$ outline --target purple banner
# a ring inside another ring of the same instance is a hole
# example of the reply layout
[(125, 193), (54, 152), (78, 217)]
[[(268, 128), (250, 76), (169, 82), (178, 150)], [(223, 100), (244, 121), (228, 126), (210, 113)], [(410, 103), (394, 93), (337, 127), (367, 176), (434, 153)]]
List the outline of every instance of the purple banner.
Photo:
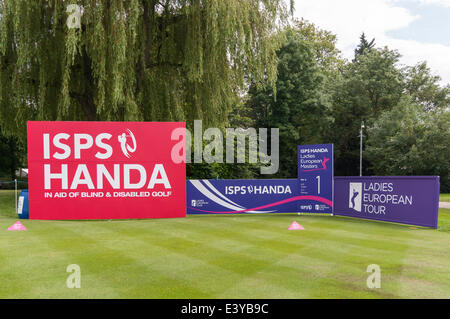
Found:
[(317, 144), (315, 145), (304, 145), (298, 146), (298, 169), (299, 191), (299, 196), (312, 196), (326, 199), (331, 204), (321, 203), (308, 203), (306, 206), (303, 201), (298, 208), (301, 212), (314, 213), (327, 213), (331, 214), (333, 211), (333, 207), (332, 203), (333, 199), (333, 187), (334, 167), (333, 144)]
[(281, 180), (187, 180), (187, 214), (255, 214), (278, 213), (294, 213), (299, 212), (299, 203), (306, 207), (317, 204), (332, 205), (331, 201), (315, 196), (300, 196), (299, 191), (298, 179), (285, 179)]
[(437, 228), (438, 220), (439, 198), (439, 177), (429, 176), (416, 176), (412, 177), (407, 176), (403, 177), (335, 177), (334, 182), (334, 213), (337, 215), (407, 224), (421, 226)]

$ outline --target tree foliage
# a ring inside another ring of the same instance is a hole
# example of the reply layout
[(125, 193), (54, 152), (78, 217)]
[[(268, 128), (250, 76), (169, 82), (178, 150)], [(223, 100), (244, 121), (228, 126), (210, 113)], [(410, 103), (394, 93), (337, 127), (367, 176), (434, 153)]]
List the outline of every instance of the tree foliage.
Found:
[(410, 95), (415, 103), (422, 105), (425, 111), (430, 111), (440, 109), (444, 109), (450, 105), (450, 85), (442, 86), (440, 83), (441, 79), (438, 75), (433, 75), (426, 62), (421, 62), (414, 66), (410, 67), (406, 67), (404, 71), (405, 75), (405, 92)]
[(375, 47), (375, 39), (373, 39), (369, 42), (366, 37), (364, 31), (360, 37), (360, 42), (356, 49), (354, 54), (355, 56), (353, 62), (357, 61), (359, 57), (360, 56), (364, 55), (370, 51)]
[(6, 137), (2, 135), (0, 129), (0, 179), (5, 178), (8, 180), (12, 180), (15, 178), (15, 174), (16, 170), (20, 167), (22, 159), (19, 154), (25, 153), (21, 146), (18, 142), (16, 138), (12, 136)]
[[(288, 13), (285, 0), (162, 0), (80, 0), (76, 1), (54, 0), (0, 0), (0, 123), (5, 132), (18, 134), (24, 140), (27, 120), (148, 120), (157, 121), (202, 119), (209, 124), (223, 124), (238, 95), (246, 86), (246, 78), (250, 77), (262, 82), (274, 83), (276, 76), (276, 52), (280, 44), (275, 32)], [(81, 28), (68, 28), (66, 22), (71, 12), (66, 12), (69, 3), (81, 6)]]
[(450, 191), (450, 109), (440, 109), (436, 111), (424, 112), (422, 106), (413, 102), (411, 98), (407, 96), (396, 106), (391, 110), (384, 112), (375, 122), (369, 130), (370, 137), (366, 151), (366, 155), (369, 160), (376, 175), (435, 175), (441, 177), (441, 187), (443, 191)]
[(285, 31), (286, 40), (278, 52), (278, 77), (276, 83), (276, 97), (272, 92), (270, 87), (258, 88), (255, 84), (250, 88), (248, 105), (251, 110), (251, 117), (255, 122), (256, 127), (276, 127), (280, 129), (280, 169), (277, 177), (292, 177), (297, 175), (297, 145), (308, 143), (320, 143), (324, 137), (324, 133), (330, 122), (331, 96), (328, 88), (332, 77), (336, 72), (340, 63), (339, 52), (335, 46), (336, 37), (328, 32), (319, 29), (305, 21), (300, 21)]
[(404, 91), (403, 74), (397, 66), (400, 55), (395, 51), (385, 48), (381, 49), (373, 49), (359, 56), (358, 60), (347, 64), (342, 70), (340, 81), (334, 86), (332, 116), (334, 121), (330, 128), (330, 137), (335, 144), (336, 154), (336, 175), (355, 175), (359, 170), (359, 147), (360, 141), (359, 137), (361, 121), (365, 121), (368, 126), (384, 111), (389, 110), (399, 103)]
[[(444, 87), (439, 83), (440, 78), (432, 74), (426, 63), (419, 63), (412, 67), (408, 66), (404, 67), (399, 64), (400, 54), (387, 48), (376, 48), (363, 37), (357, 49), (357, 58), (342, 68), (341, 77), (334, 88), (332, 117), (334, 122), (330, 127), (330, 135), (335, 144), (336, 154), (336, 175), (356, 175), (359, 170), (360, 144), (360, 131), (361, 121), (365, 121), (365, 125), (369, 128), (373, 126), (383, 114), (387, 114), (394, 109), (409, 103), (421, 108), (420, 112), (416, 109), (415, 114), (448, 109), (450, 105), (450, 91), (449, 86)], [(364, 150), (363, 161), (363, 175), (379, 174), (386, 175), (392, 174), (388, 166), (385, 171), (382, 168), (384, 164), (380, 164), (381, 157), (375, 156), (366, 156)], [(372, 142), (373, 131), (369, 129), (363, 132), (364, 136), (364, 144)], [(441, 130), (449, 129), (444, 126)], [(393, 164), (396, 159), (392, 159)], [(409, 145), (405, 144), (403, 148)]]

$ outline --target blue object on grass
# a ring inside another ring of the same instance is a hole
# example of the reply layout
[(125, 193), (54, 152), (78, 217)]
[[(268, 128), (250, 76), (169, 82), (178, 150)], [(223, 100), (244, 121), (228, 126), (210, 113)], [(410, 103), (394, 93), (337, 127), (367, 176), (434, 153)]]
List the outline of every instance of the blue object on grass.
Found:
[(18, 217), (21, 219), (29, 219), (29, 195), (28, 190), (22, 190), (19, 197), (18, 208)]

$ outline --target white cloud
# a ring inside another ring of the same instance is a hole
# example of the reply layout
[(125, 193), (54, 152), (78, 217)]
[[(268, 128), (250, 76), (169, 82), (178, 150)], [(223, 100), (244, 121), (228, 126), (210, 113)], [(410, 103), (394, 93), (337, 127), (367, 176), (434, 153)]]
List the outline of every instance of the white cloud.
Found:
[[(388, 31), (395, 30), (408, 27), (412, 22), (420, 17), (411, 13), (408, 9), (404, 8), (395, 0), (372, 0), (368, 1), (354, 0), (314, 0), (295, 0), (295, 16), (304, 18), (314, 23), (322, 28), (330, 31), (338, 36), (338, 47), (346, 58), (353, 59), (354, 49), (358, 44), (360, 35), (363, 31), (369, 39), (375, 38), (377, 47), (387, 46), (391, 49), (397, 49), (403, 57), (401, 63), (413, 65), (421, 61), (427, 61), (433, 72), (441, 76), (444, 83), (450, 83), (450, 67), (448, 60), (450, 53), (450, 47), (442, 44), (424, 43), (411, 40), (401, 40), (392, 38), (387, 35)], [(450, 0), (410, 0), (437, 4), (450, 6)]]
[(450, 66), (449, 62), (450, 52), (450, 46), (440, 44), (428, 43), (422, 43), (417, 41), (393, 39), (386, 38), (384, 43), (387, 43), (388, 47), (397, 49), (403, 56), (402, 63), (409, 65), (413, 65), (421, 61), (426, 61), (433, 73), (442, 77), (441, 85), (450, 84)]
[(414, 0), (420, 2), (421, 4), (430, 5), (438, 5), (446, 7), (450, 7), (450, 0)]

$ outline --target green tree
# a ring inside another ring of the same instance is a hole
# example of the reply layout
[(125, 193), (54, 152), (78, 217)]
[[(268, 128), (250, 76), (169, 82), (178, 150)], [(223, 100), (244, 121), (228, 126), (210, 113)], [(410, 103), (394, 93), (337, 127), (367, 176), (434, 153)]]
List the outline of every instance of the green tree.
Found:
[[(259, 173), (262, 163), (253, 164), (248, 162), (249, 147), (246, 148), (246, 163), (237, 163), (236, 150), (235, 153), (234, 160), (236, 164), (229, 164), (225, 162), (226, 146), (225, 135), (226, 137), (226, 131), (222, 128), (222, 134), (224, 137), (224, 142), (222, 152), (224, 155), (224, 163), (187, 163), (187, 178), (192, 179), (206, 179), (210, 178), (217, 179), (248, 179), (257, 177)], [(233, 106), (232, 111), (229, 115), (229, 123), (231, 128), (241, 128), (245, 129), (253, 127), (254, 121), (249, 116), (250, 112), (249, 108), (245, 102), (241, 101)], [(211, 141), (203, 142), (203, 148)], [(237, 148), (237, 141), (234, 141), (235, 151)], [(246, 139), (246, 143), (248, 143), (248, 139)]]
[[(194, 0), (70, 0), (16, 0), (12, 1), (0, 0), (0, 123), (6, 133), (19, 135), (23, 141), (26, 137), (26, 120), (183, 120), (202, 119), (208, 124), (223, 125), (238, 93), (243, 91), (248, 77), (254, 78), (257, 82), (274, 83), (276, 76), (276, 52), (281, 42), (272, 35), (289, 14), (284, 0), (210, 0), (206, 1)], [(69, 28), (66, 23), (76, 17), (76, 11), (66, 12), (70, 3), (80, 5), (81, 28)]]
[[(342, 70), (340, 81), (334, 87), (332, 116), (334, 121), (329, 130), (329, 135), (335, 144), (336, 154), (336, 174), (350, 176), (359, 173), (359, 132), (362, 119), (369, 125), (384, 111), (389, 110), (398, 104), (404, 92), (404, 86), (403, 73), (396, 65), (399, 60), (400, 55), (395, 51), (384, 48), (382, 49), (373, 49), (358, 57), (358, 60), (347, 64)], [(367, 163), (363, 166), (367, 168)], [(371, 172), (366, 170), (366, 174)]]
[(278, 77), (276, 83), (276, 97), (270, 87), (259, 88), (255, 85), (250, 87), (248, 105), (251, 109), (251, 116), (255, 121), (256, 127), (279, 128), (280, 136), (280, 168), (277, 177), (292, 177), (297, 175), (297, 145), (301, 144), (322, 142), (325, 130), (329, 123), (329, 115), (331, 96), (327, 89), (332, 67), (339, 63), (338, 52), (335, 46), (335, 37), (329, 33), (321, 31), (305, 21), (300, 21), (293, 27), (285, 31), (286, 41), (278, 52)]
[(442, 87), (440, 83), (441, 79), (438, 75), (433, 75), (428, 67), (426, 62), (422, 62), (412, 67), (406, 67), (404, 71), (405, 75), (405, 91), (412, 97), (414, 102), (423, 106), (426, 111), (429, 111), (439, 109), (444, 109), (450, 107), (450, 84)]
[(391, 110), (385, 112), (377, 119), (369, 130), (370, 138), (367, 145), (366, 154), (376, 175), (436, 175), (441, 177), (441, 191), (450, 191), (450, 109), (425, 112), (422, 105), (415, 103), (411, 97), (405, 96), (400, 103)]
[(21, 160), (23, 152), (16, 138), (11, 136), (7, 137), (1, 134), (1, 129), (0, 131), (0, 178), (5, 177), (9, 180), (13, 180), (15, 177), (15, 171), (19, 168), (21, 164)]
[(341, 58), (340, 53), (336, 46), (337, 39), (336, 35), (326, 30), (321, 29), (312, 23), (304, 19), (294, 21), (293, 31), (294, 30), (298, 38), (308, 42), (312, 48), (315, 58), (315, 60), (323, 72), (331, 74), (338, 72), (340, 68), (344, 65), (344, 60)]
[(355, 51), (353, 63), (354, 62), (358, 61), (359, 56), (362, 55), (363, 55), (371, 51), (375, 46), (375, 39), (373, 39), (369, 42), (366, 38), (364, 31), (360, 37), (360, 42)]

